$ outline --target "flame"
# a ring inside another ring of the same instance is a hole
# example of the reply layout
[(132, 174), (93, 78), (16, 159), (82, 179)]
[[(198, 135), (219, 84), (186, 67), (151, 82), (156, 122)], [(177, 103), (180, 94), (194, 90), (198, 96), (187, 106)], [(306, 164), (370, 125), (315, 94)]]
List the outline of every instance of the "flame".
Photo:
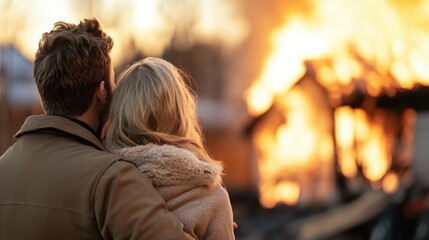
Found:
[(299, 183), (291, 181), (282, 181), (282, 182), (275, 184), (277, 185), (270, 186), (266, 186), (266, 188), (273, 188), (273, 191), (270, 191), (269, 194), (266, 194), (262, 196), (261, 201), (265, 207), (270, 208), (274, 207), (277, 203), (284, 203), (290, 205), (294, 205), (298, 202), (300, 193), (300, 187)]
[(381, 126), (377, 125), (373, 125), (367, 140), (362, 144), (361, 149), (361, 160), (363, 169), (363, 173), (366, 178), (373, 182), (380, 180), (389, 169), (391, 164), (391, 155), (388, 148), (388, 143)]
[[(258, 115), (267, 111), (270, 107), (280, 105), (294, 100), (283, 96), (293, 93), (308, 69), (316, 70), (315, 77), (324, 87), (335, 106), (340, 105), (343, 96), (353, 95), (354, 91), (375, 97), (385, 94), (392, 96), (399, 89), (412, 89), (420, 85), (429, 85), (429, 46), (429, 30), (426, 17), (429, 13), (429, 1), (406, 2), (383, 0), (376, 1), (370, 0), (351, 1), (333, 0), (315, 0), (309, 2), (312, 11), (288, 13), (283, 24), (273, 30), (270, 37), (271, 49), (260, 73), (245, 93), (249, 114)], [(257, 146), (261, 149), (260, 172), (260, 189), (262, 201), (271, 207), (275, 201), (284, 201), (274, 196), (281, 176), (300, 185), (300, 199), (305, 195), (306, 188), (296, 176), (308, 173), (317, 160), (318, 148), (329, 140), (320, 140), (323, 135), (318, 124), (304, 119), (312, 118), (323, 119), (317, 115), (318, 109), (306, 108), (312, 103), (303, 103), (307, 100), (318, 102), (321, 98), (298, 100), (303, 104), (298, 109), (287, 107), (283, 113), (287, 121), (285, 125), (279, 126), (275, 134), (259, 133)], [(370, 107), (366, 110), (340, 106), (334, 113), (336, 147), (338, 155), (339, 170), (348, 178), (354, 178), (361, 167), (363, 176), (371, 182), (373, 186), (381, 186), (381, 180), (387, 191), (394, 191), (394, 175), (387, 174), (392, 164), (392, 149), (394, 137), (385, 128), (388, 114), (381, 112)], [(305, 146), (302, 142), (310, 143)], [(270, 181), (270, 185), (263, 182)]]
[(356, 157), (354, 141), (355, 137), (354, 124), (355, 119), (354, 116), (354, 111), (349, 107), (344, 107), (336, 109), (335, 114), (335, 123), (336, 121), (335, 130), (335, 134), (337, 146), (340, 171), (347, 177), (350, 178), (354, 177), (357, 173), (357, 167), (355, 161)]
[[(326, 46), (326, 40), (322, 34), (312, 29), (308, 29), (304, 22), (299, 19), (291, 20), (290, 26), (281, 28), (274, 33), (271, 40), (275, 49), (268, 58), (266, 62), (260, 77), (256, 81), (255, 83), (245, 94), (249, 104), (249, 112), (256, 115), (261, 113), (267, 110), (272, 102), (273, 95), (285, 92), (292, 87), (305, 72), (305, 68), (303, 62), (307, 59), (323, 56)], [(260, 96), (264, 96), (269, 101), (264, 101), (260, 104)]]
[(397, 173), (391, 171), (383, 178), (382, 187), (385, 192), (391, 194), (396, 192), (399, 187), (399, 178)]
[[(321, 77), (321, 83), (327, 83), (327, 88), (332, 89), (346, 86), (358, 78), (366, 79), (366, 90), (370, 95), (377, 96), (384, 90), (388, 90), (394, 87), (409, 89), (419, 84), (429, 85), (429, 48), (427, 44), (429, 37), (428, 29), (424, 20), (429, 12), (429, 3), (424, 1), (414, 2), (406, 6), (397, 6), (386, 0), (375, 1), (369, 0), (355, 1), (323, 0), (313, 2), (313, 11), (310, 15), (297, 13), (292, 17), (288, 18), (284, 25), (274, 30), (271, 38), (272, 50), (267, 59), (260, 75), (245, 94), (248, 103), (249, 113), (257, 115), (269, 108), (272, 97), (291, 88), (305, 71), (304, 64), (305, 60), (320, 59), (331, 59), (330, 69), (323, 69), (332, 77)], [(265, 96), (262, 104), (260, 96)]]
[[(275, 206), (275, 203), (296, 204), (300, 197), (309, 197), (307, 192), (309, 181), (308, 177), (304, 174), (298, 173), (309, 173), (313, 171), (317, 171), (324, 172), (323, 167), (327, 167), (332, 162), (333, 150), (333, 139), (324, 126), (328, 126), (329, 122), (318, 121), (316, 116), (326, 116), (323, 108), (319, 108), (313, 104), (313, 97), (315, 94), (308, 89), (300, 88), (294, 88), (286, 94), (279, 101), (278, 108), (285, 117), (287, 121), (276, 128), (272, 132), (268, 131), (260, 131), (255, 134), (255, 144), (261, 152), (261, 156), (258, 163), (259, 168), (260, 184), (259, 188), (260, 192), (260, 200), (263, 205), (268, 208)], [(268, 127), (272, 127), (272, 123), (267, 123)]]
[(336, 127), (336, 139), (339, 163), (341, 172), (347, 177), (351, 178), (355, 176), (357, 172), (357, 164), (362, 166), (363, 175), (372, 182), (379, 181), (386, 173), (389, 169), (391, 164), (391, 154), (389, 137), (383, 128), (384, 120), (384, 115), (380, 112), (375, 120), (371, 121), (363, 109), (353, 109), (349, 107), (341, 107), (336, 109), (335, 115)]

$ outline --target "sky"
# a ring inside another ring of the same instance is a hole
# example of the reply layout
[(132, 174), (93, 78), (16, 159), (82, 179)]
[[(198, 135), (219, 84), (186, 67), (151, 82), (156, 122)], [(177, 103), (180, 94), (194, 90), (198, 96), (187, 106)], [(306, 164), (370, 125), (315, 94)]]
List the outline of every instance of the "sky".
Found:
[(129, 51), (135, 51), (129, 46), (134, 46), (146, 55), (155, 56), (160, 56), (166, 47), (170, 46), (173, 36), (178, 39), (179, 47), (188, 47), (197, 42), (220, 44), (226, 47), (234, 47), (245, 38), (248, 31), (248, 24), (245, 19), (240, 13), (240, 0), (183, 0), (179, 1), (171, 0), (125, 0), (121, 1), (109, 0), (58, 0), (54, 1), (46, 0), (0, 0), (0, 29), (4, 33), (0, 35), (0, 45), (14, 44), (29, 60), (33, 58), (39, 41), (43, 33), (49, 31), (55, 22), (62, 21), (77, 23), (84, 18), (94, 17), (98, 19), (107, 33), (114, 38), (115, 44), (112, 54), (113, 63), (118, 64), (124, 59)]

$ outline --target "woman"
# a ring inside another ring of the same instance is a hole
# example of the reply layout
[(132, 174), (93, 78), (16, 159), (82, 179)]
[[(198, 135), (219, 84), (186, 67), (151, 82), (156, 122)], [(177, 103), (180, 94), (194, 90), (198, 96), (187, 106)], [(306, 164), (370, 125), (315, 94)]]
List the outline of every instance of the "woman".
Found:
[(184, 74), (169, 62), (158, 58), (146, 58), (125, 69), (120, 76), (112, 101), (109, 117), (109, 125), (106, 136), (106, 149), (134, 163), (142, 173), (147, 175), (166, 202), (168, 208), (183, 222), (185, 231), (198, 239), (234, 239), (232, 210), (228, 194), (222, 184), (221, 176), (222, 172), (222, 164), (209, 156), (203, 145), (201, 130), (196, 118), (195, 100), (190, 90), (184, 81)]

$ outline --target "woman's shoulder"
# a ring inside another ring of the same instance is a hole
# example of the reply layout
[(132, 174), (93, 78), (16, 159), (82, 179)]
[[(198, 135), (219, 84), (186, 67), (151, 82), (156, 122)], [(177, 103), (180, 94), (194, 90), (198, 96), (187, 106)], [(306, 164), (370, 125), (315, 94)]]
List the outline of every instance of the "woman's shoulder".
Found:
[(210, 163), (199, 160), (197, 156), (192, 152), (186, 149), (166, 144), (162, 145), (150, 144), (138, 146), (114, 150), (112, 152), (133, 163), (152, 180), (155, 186), (187, 185), (198, 186), (210, 186), (215, 184), (221, 182), (222, 167), (214, 163)]
[(199, 239), (203, 239), (209, 236), (222, 236), (216, 239), (233, 239), (233, 235), (232, 224), (233, 214), (229, 196), (225, 188), (220, 183), (216, 183), (214, 186), (208, 187), (197, 187), (190, 189), (187, 191), (179, 190), (175, 186), (162, 188), (160, 190), (162, 196), (166, 199), (166, 203), (169, 210), (173, 211), (184, 224), (186, 231), (194, 236), (198, 236)]

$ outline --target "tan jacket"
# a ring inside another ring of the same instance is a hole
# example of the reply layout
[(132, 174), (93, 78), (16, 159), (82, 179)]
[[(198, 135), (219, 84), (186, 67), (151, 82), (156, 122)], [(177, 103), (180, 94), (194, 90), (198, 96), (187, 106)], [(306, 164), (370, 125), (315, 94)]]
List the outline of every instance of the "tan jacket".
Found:
[(152, 182), (155, 187), (166, 201), (168, 209), (175, 213), (185, 226), (185, 231), (198, 239), (216, 239), (223, 240), (234, 239), (233, 224), (233, 215), (230, 200), (227, 192), (221, 184), (221, 176), (222, 168), (216, 164), (200, 161), (197, 156), (188, 150), (169, 145), (164, 145), (160, 146), (152, 144), (143, 146), (139, 146), (112, 151), (125, 159), (132, 161)]
[(131, 164), (121, 160), (116, 156), (103, 151), (102, 145), (92, 133), (80, 125), (62, 117), (41, 115), (29, 117), (17, 134), (17, 142), (0, 157), (0, 239), (14, 240), (19, 239), (164, 239), (187, 239), (183, 231), (183, 226), (172, 213), (167, 211), (163, 200), (154, 189), (150, 181)]

